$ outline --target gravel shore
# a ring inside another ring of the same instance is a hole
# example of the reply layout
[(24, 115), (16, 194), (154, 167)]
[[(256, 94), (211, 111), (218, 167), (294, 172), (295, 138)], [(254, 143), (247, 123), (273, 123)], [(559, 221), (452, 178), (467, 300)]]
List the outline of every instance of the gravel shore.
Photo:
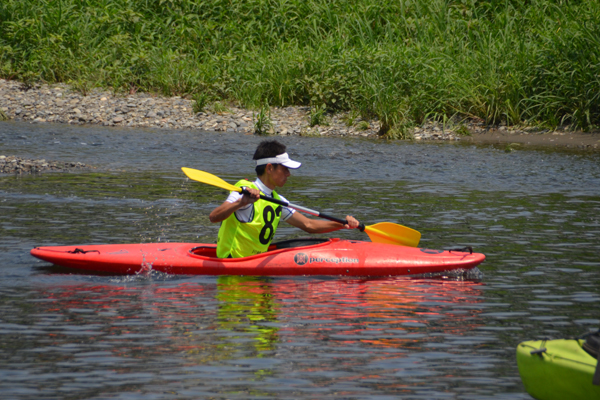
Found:
[[(38, 123), (95, 124), (105, 126), (197, 130), (253, 134), (256, 117), (254, 111), (229, 106), (216, 110), (194, 113), (192, 100), (176, 96), (166, 97), (145, 93), (137, 93), (125, 96), (116, 95), (110, 91), (95, 89), (85, 95), (70, 89), (66, 84), (44, 85), (27, 88), (20, 82), (0, 79), (0, 118)], [(503, 126), (491, 127), (473, 121), (463, 124), (427, 124), (412, 129), (409, 134), (414, 141), (461, 141), (477, 144), (493, 144), (506, 145), (516, 149), (515, 144), (527, 146), (563, 147), (596, 151), (600, 149), (600, 132), (590, 133), (542, 130), (534, 128), (523, 129)], [(269, 133), (274, 135), (365, 137), (377, 138), (380, 127), (379, 120), (365, 121), (344, 113), (326, 117), (326, 124), (309, 126), (310, 107), (295, 106), (282, 108), (273, 107), (270, 111), (272, 127)]]
[[(141, 93), (125, 96), (118, 96), (109, 91), (95, 89), (85, 96), (63, 84), (37, 86), (32, 88), (25, 88), (21, 82), (0, 79), (0, 109), (8, 119), (42, 123), (95, 124), (104, 126), (131, 127), (147, 127), (169, 129), (197, 129), (207, 131), (234, 132), (246, 134), (254, 133), (255, 111), (228, 106), (226, 111), (217, 112), (209, 111), (194, 113), (192, 100), (176, 96), (172, 97), (164, 97)], [(359, 118), (352, 118), (347, 114), (340, 114), (328, 117), (326, 125), (309, 126), (309, 107), (271, 108), (270, 117), (272, 124), (271, 135), (291, 135), (378, 137), (380, 126), (377, 120), (364, 121)], [(448, 129), (444, 129), (439, 126), (431, 126), (424, 128), (416, 128), (413, 135), (416, 140), (460, 140), (460, 136)]]

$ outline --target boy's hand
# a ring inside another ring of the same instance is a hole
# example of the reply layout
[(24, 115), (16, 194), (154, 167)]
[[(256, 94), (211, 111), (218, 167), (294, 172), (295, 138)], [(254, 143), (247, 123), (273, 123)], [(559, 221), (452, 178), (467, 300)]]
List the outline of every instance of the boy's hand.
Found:
[(346, 216), (346, 221), (347, 219), (348, 224), (344, 225), (344, 228), (347, 229), (354, 229), (358, 227), (360, 222), (353, 217), (351, 216)]
[(260, 198), (260, 192), (258, 189), (248, 188), (244, 188), (246, 193), (245, 192), (240, 200), (240, 203), (242, 207), (255, 202)]

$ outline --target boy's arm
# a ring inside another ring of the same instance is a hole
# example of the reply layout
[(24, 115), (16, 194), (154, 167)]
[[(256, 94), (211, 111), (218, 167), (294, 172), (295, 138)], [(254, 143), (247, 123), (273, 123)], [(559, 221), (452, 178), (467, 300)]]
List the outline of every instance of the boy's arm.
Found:
[(299, 212), (295, 212), (291, 217), (286, 220), (288, 223), (309, 233), (325, 233), (343, 229), (353, 229), (358, 227), (359, 223), (356, 219), (351, 216), (345, 217), (349, 224), (343, 225), (337, 222), (324, 220), (312, 219), (308, 218)]
[(238, 200), (234, 202), (225, 201), (221, 205), (217, 207), (209, 214), (209, 218), (212, 223), (216, 223), (221, 222), (226, 219), (232, 214), (236, 211), (254, 202), (260, 198), (260, 191), (256, 189), (247, 188), (249, 195), (245, 194)]

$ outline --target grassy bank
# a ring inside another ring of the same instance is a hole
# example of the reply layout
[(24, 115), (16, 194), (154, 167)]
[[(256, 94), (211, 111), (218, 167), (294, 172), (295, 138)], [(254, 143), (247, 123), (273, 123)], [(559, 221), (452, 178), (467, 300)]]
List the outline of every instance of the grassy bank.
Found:
[(25, 81), (68, 82), (84, 92), (95, 86), (112, 87), (116, 91), (154, 91), (169, 94), (196, 96), (200, 101), (223, 99), (239, 102), (242, 106), (256, 108), (266, 103), (276, 106), (297, 105), (326, 106), (329, 111), (350, 110), (362, 115), (378, 117), (393, 136), (405, 127), (431, 119), (447, 119), (455, 116), (478, 118), (490, 123), (527, 124), (550, 126), (567, 125), (581, 130), (600, 126), (600, 1), (434, 0), (340, 0), (329, 2), (310, 0), (3, 0), (0, 4), (0, 77)]

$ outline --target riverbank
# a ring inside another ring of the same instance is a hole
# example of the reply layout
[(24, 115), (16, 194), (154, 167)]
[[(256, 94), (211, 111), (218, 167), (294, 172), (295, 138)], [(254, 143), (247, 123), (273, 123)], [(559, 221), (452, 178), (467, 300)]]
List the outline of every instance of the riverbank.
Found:
[[(253, 134), (257, 115), (254, 111), (218, 103), (201, 112), (193, 113), (193, 100), (177, 96), (167, 97), (143, 93), (120, 96), (109, 91), (96, 89), (91, 91), (85, 96), (63, 84), (43, 85), (27, 88), (20, 82), (0, 79), (0, 110), (11, 120), (40, 123), (94, 124), (104, 126), (171, 129), (196, 129), (210, 131)], [(564, 147), (596, 150), (600, 149), (600, 133), (592, 133), (515, 129), (503, 126), (492, 129), (476, 122), (448, 124), (427, 124), (407, 131), (407, 137), (416, 141), (465, 141), (476, 144), (501, 144), (514, 148), (521, 146), (537, 146)], [(331, 136), (379, 138), (380, 122), (375, 119), (366, 121), (347, 113), (342, 113), (325, 118), (325, 124), (310, 126), (310, 107), (270, 108), (270, 118), (272, 125), (268, 132), (272, 135)]]
[[(369, 0), (259, 2), (229, 2), (226, 7), (221, 0), (156, 2), (144, 0), (106, 1), (97, 0), (79, 1), (5, 0), (0, 7), (0, 78), (18, 80), (29, 85), (66, 82), (83, 93), (93, 93), (94, 87), (122, 93), (159, 93), (165, 96), (187, 96), (204, 102), (231, 101), (249, 110), (268, 106), (310, 106), (335, 112), (349, 109), (366, 118), (376, 116), (393, 138), (426, 120), (447, 121), (457, 117), (481, 120), (490, 125), (508, 125), (569, 126), (572, 130), (600, 128), (600, 97), (594, 88), (598, 86), (597, 61), (600, 55), (597, 32), (589, 27), (600, 26), (600, 2), (557, 2), (553, 0), (537, 0), (530, 2), (435, 2), (419, 0), (406, 3)], [(107, 121), (123, 118), (118, 124), (130, 121), (120, 114)], [(362, 123), (358, 134), (367, 133), (369, 127)], [(83, 111), (73, 118), (89, 118)]]
[[(37, 123), (95, 124), (105, 126), (174, 129), (197, 129), (211, 131), (253, 134), (257, 112), (219, 103), (199, 113), (193, 113), (194, 100), (177, 96), (167, 97), (143, 93), (121, 96), (105, 90), (92, 90), (85, 96), (63, 84), (37, 86), (32, 88), (25, 88), (21, 82), (0, 79), (0, 108), (9, 119)], [(379, 120), (364, 121), (347, 113), (343, 113), (327, 117), (321, 125), (310, 126), (310, 107), (295, 106), (281, 108), (271, 107), (270, 112), (271, 128), (268, 133), (274, 135), (339, 136), (378, 137), (380, 128)], [(414, 135), (417, 140), (459, 140), (460, 136), (453, 131), (434, 126), (419, 130)]]

